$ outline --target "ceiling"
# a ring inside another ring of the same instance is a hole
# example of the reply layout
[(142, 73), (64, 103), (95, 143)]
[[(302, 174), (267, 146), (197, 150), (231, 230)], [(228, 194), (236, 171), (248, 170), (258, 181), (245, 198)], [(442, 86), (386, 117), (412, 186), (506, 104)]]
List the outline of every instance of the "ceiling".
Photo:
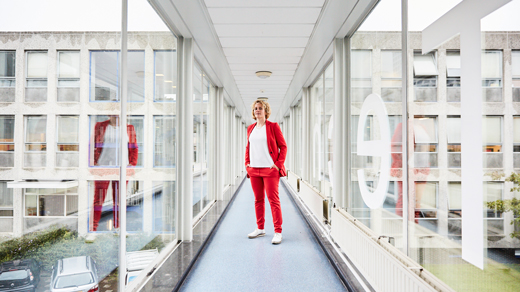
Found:
[[(239, 0), (149, 0), (152, 6), (174, 33), (185, 38), (192, 38), (196, 44), (194, 55), (212, 81), (218, 86), (224, 88), (227, 101), (235, 107), (246, 123), (250, 121), (250, 105), (259, 97), (267, 97), (272, 109), (271, 121), (279, 121), (294, 102), (303, 87), (310, 84), (332, 57), (332, 43), (335, 38), (343, 38), (354, 31), (371, 8), (376, 4), (379, 0), (265, 0), (261, 1)], [(260, 79), (255, 75), (255, 71), (272, 71), (272, 76), (266, 79)]]
[[(239, 91), (246, 107), (251, 104), (259, 97), (268, 97), (274, 112), (280, 108), (283, 99), (307, 45), (316, 23), (320, 15), (325, 0), (291, 0), (281, 1), (277, 0), (263, 1), (221, 0), (205, 0), (205, 3)], [(266, 79), (260, 79), (255, 75), (255, 71), (272, 71), (272, 76)]]

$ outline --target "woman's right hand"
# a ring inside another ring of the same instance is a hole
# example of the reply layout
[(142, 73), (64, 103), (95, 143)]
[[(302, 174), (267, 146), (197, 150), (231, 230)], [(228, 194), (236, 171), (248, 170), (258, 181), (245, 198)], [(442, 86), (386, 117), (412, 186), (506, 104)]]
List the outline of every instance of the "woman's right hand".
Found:
[(249, 164), (245, 166), (247, 167), (246, 168), (250, 167), (250, 164)]

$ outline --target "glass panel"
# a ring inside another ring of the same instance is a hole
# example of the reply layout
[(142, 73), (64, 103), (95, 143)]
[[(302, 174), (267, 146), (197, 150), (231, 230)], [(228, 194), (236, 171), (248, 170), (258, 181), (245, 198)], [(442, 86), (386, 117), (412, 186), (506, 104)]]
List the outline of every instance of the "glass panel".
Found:
[(16, 52), (14, 51), (0, 51), (0, 78), (5, 77), (15, 77), (15, 66)]
[(177, 50), (168, 50), (166, 51), (155, 51), (155, 93), (154, 97), (156, 101), (176, 101), (177, 85), (177, 73), (176, 69), (177, 59)]
[(513, 119), (513, 143), (520, 143), (520, 116), (514, 116)]
[(461, 143), (461, 130), (460, 117), (448, 117), (447, 122), (447, 139), (448, 143)]
[(171, 116), (155, 116), (154, 119), (154, 135), (155, 139), (154, 156), (154, 167), (175, 167), (175, 146), (176, 142), (175, 121), (175, 117)]
[(501, 79), (502, 77), (502, 51), (486, 51), (482, 53), (482, 78)]
[(447, 51), (446, 54), (446, 59), (447, 77), (460, 77), (460, 52), (458, 51)]
[(434, 76), (438, 75), (437, 67), (436, 64), (434, 54), (431, 53), (423, 55), (420, 53), (415, 53), (414, 56), (414, 64), (413, 62), (414, 70), (414, 75), (417, 76)]
[(145, 151), (144, 146), (144, 116), (129, 116), (127, 119), (129, 125), (133, 126), (135, 133), (136, 138), (136, 142), (134, 143), (129, 143), (128, 147), (131, 148), (137, 148), (138, 155), (137, 156), (137, 162), (135, 166), (143, 166), (143, 160)]
[(119, 61), (119, 51), (90, 51), (90, 101), (118, 101), (119, 99), (118, 93), (119, 79), (118, 71)]
[(13, 208), (13, 189), (9, 188), (7, 188), (7, 182), (3, 181), (0, 181), (0, 208)]
[[(482, 126), (483, 132), (483, 145), (498, 144), (502, 144), (502, 128), (501, 124), (502, 118), (495, 116), (487, 116), (483, 118)], [(498, 152), (496, 151), (487, 151), (490, 152)]]
[(311, 132), (312, 150), (313, 156), (312, 161), (311, 184), (320, 190), (320, 183), (323, 179), (323, 170), (324, 152), (323, 150), (324, 146), (322, 137), (323, 129), (323, 109), (324, 87), (324, 78), (322, 72), (315, 83), (311, 88), (311, 120), (312, 118), (311, 127)]
[[(58, 130), (57, 137), (57, 141), (60, 145), (62, 143), (65, 144), (74, 144), (79, 142), (79, 116), (57, 116)], [(61, 151), (65, 151), (67, 150), (58, 149)]]
[(47, 52), (27, 52), (27, 78), (47, 78)]
[(128, 51), (128, 102), (140, 102), (144, 101), (144, 87), (145, 77), (144, 73), (145, 67), (145, 55), (144, 51)]
[(437, 136), (436, 117), (425, 117), (423, 118), (414, 118), (414, 131), (415, 143), (437, 143)]
[(333, 168), (333, 147), (334, 125), (334, 75), (333, 66), (331, 63), (324, 72), (325, 93), (324, 102), (325, 102), (324, 109), (324, 118), (323, 116), (324, 123), (322, 140), (324, 141), (324, 155), (324, 167), (323, 165), (324, 172), (323, 181), (321, 187), (321, 191), (327, 196), (332, 196)]
[(398, 79), (402, 78), (401, 54), (401, 51), (391, 51), (385, 50), (381, 52), (381, 78), (387, 78)]
[(14, 130), (15, 120), (14, 116), (0, 116), (0, 143), (13, 143), (14, 141)]
[(26, 143), (46, 143), (46, 138), (47, 116), (26, 116), (25, 139)]
[(59, 56), (59, 69), (58, 78), (80, 78), (80, 52), (58, 52)]

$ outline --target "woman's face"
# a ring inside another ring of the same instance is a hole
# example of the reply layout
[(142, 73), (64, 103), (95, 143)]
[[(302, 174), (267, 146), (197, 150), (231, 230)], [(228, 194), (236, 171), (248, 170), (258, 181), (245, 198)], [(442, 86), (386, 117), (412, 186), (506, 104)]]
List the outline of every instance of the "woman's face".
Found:
[(257, 119), (262, 118), (266, 119), (265, 118), (265, 111), (262, 104), (260, 103), (256, 103), (254, 108), (254, 112), (255, 116)]

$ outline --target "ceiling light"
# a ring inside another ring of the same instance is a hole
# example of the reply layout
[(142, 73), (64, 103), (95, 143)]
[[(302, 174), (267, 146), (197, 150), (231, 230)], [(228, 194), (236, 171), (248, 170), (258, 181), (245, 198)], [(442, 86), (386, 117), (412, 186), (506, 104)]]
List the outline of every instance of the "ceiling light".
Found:
[(176, 86), (172, 86), (172, 88), (176, 88)]
[(270, 71), (258, 71), (254, 74), (256, 74), (256, 76), (262, 79), (265, 79), (271, 76), (272, 72)]
[(161, 77), (165, 75), (162, 74), (156, 74), (157, 77)]
[(163, 81), (166, 83), (172, 83), (174, 81), (168, 80)]
[(268, 100), (268, 97), (258, 97), (257, 100)]

